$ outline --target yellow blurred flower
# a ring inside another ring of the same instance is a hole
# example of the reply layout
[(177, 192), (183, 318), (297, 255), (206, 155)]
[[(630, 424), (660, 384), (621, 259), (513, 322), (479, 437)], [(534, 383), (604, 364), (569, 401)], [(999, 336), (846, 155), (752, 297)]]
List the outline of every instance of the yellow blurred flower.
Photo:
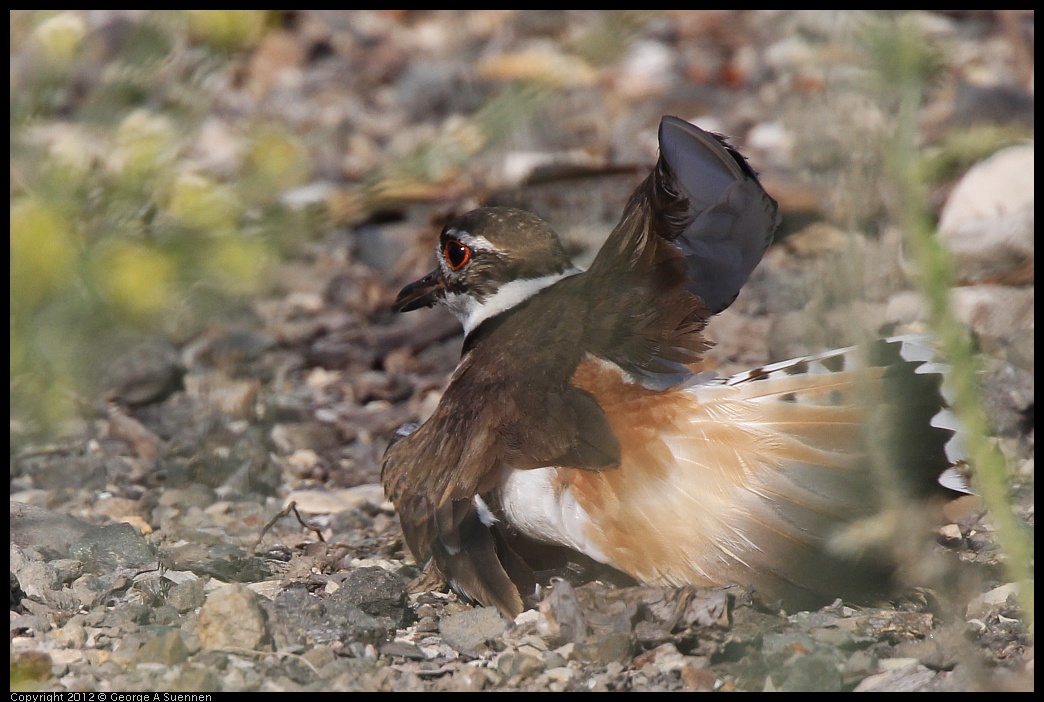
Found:
[(122, 243), (115, 245), (100, 257), (96, 277), (107, 292), (113, 304), (133, 316), (143, 316), (160, 311), (167, 303), (173, 291), (176, 274), (174, 263), (162, 252), (138, 244)]
[(70, 222), (59, 213), (34, 200), (26, 200), (11, 206), (10, 216), (11, 294), (13, 303), (18, 302), (34, 304), (53, 291), (64, 287), (69, 281), (77, 254), (77, 243)]
[(262, 10), (186, 10), (190, 34), (196, 39), (218, 49), (232, 51), (252, 46), (261, 36), (268, 18), (268, 11)]
[(95, 159), (95, 155), (83, 133), (74, 126), (57, 130), (52, 136), (47, 146), (49, 155), (55, 165), (79, 176), (86, 175)]
[(290, 134), (281, 128), (269, 125), (258, 129), (250, 144), (249, 161), (259, 176), (267, 183), (281, 190), (292, 188), (306, 182), (310, 175), (311, 169), (306, 152), (299, 142)]
[(63, 63), (70, 62), (77, 54), (87, 33), (87, 26), (85, 21), (79, 13), (74, 11), (65, 11), (47, 19), (36, 27), (33, 32), (33, 36), (46, 59), (56, 63)]
[(216, 234), (225, 234), (235, 230), (240, 207), (238, 198), (231, 189), (200, 174), (194, 173), (181, 173), (172, 185), (166, 208), (167, 213), (188, 225)]
[(170, 160), (176, 153), (178, 142), (177, 133), (170, 119), (144, 109), (138, 109), (126, 116), (117, 129), (115, 137), (115, 149), (110, 162), (111, 169), (129, 178), (137, 178), (149, 173)]
[(214, 280), (222, 287), (231, 292), (241, 294), (255, 291), (262, 281), (262, 275), (270, 260), (270, 255), (266, 246), (261, 242), (243, 239), (239, 237), (226, 237), (213, 243), (205, 260), (205, 264)]

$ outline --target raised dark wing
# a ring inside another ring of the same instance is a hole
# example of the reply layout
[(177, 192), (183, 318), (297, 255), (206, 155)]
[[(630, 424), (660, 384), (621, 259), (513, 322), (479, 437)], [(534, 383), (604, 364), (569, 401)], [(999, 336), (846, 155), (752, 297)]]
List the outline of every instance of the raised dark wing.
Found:
[(598, 288), (599, 297), (592, 305), (584, 343), (652, 389), (661, 389), (681, 382), (689, 375), (688, 365), (698, 361), (707, 347), (701, 333), (707, 318), (727, 308), (764, 254), (779, 220), (776, 202), (764, 191), (751, 167), (724, 139), (676, 118), (664, 116), (659, 130), (660, 156), (652, 173), (633, 193), (618, 224), (583, 277)]
[[(765, 191), (747, 161), (720, 136), (703, 130), (675, 117), (664, 117), (659, 130), (660, 158), (649, 197), (662, 202), (656, 208), (672, 217), (659, 221), (655, 233), (678, 246), (688, 265), (689, 291), (700, 297), (711, 314), (719, 313), (731, 304), (764, 254), (780, 221), (777, 204)], [(670, 201), (685, 202), (685, 209), (676, 213)]]

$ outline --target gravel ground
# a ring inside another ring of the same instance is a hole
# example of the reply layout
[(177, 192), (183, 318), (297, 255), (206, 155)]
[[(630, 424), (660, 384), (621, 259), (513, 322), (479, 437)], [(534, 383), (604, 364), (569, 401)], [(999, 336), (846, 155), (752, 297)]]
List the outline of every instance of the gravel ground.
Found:
[[(892, 122), (890, 107), (868, 98), (866, 72), (851, 44), (861, 19), (852, 13), (692, 11), (652, 16), (595, 12), (291, 12), (227, 72), (200, 165), (223, 174), (241, 154), (223, 147), (237, 119), (261, 113), (290, 127), (308, 143), (315, 177), (285, 197), (303, 207), (327, 204), (332, 224), (276, 270), (267, 292), (190, 338), (148, 340), (100, 369), (96, 409), (49, 443), (11, 441), (11, 688), (49, 691), (602, 690), (774, 690), (893, 691), (1033, 690), (1033, 644), (988, 517), (976, 497), (953, 501), (927, 541), (904, 544), (903, 573), (915, 584), (887, 603), (835, 602), (817, 611), (788, 612), (746, 590), (641, 587), (573, 563), (546, 574), (540, 604), (512, 621), (441, 591), (413, 591), (419, 569), (405, 549), (394, 511), (379, 486), (380, 457), (395, 428), (430, 414), (460, 353), (460, 326), (441, 309), (394, 316), (388, 306), (399, 288), (428, 270), (440, 221), (481, 203), (523, 206), (551, 221), (581, 262), (589, 260), (655, 157), (655, 129), (661, 114), (675, 114), (734, 137), (780, 202), (786, 219), (775, 243), (733, 307), (712, 321), (713, 363), (724, 373), (849, 343), (869, 334), (924, 330), (926, 314), (895, 227), (888, 223), (889, 195), (879, 176), (884, 156), (872, 146)], [(978, 12), (922, 14), (917, 22), (946, 59), (921, 111), (922, 141), (939, 146), (961, 130), (983, 125), (1014, 130), (1018, 143), (932, 184), (931, 198), (958, 270), (953, 307), (982, 350), (983, 390), (998, 447), (1009, 460), (1014, 509), (1023, 529), (1033, 527), (1033, 13)], [(474, 129), (491, 103), (518, 116), (505, 137), (478, 149)], [(547, 80), (527, 97), (503, 98), (510, 79), (531, 79), (536, 66)], [(87, 15), (94, 30), (141, 15), (97, 12)], [(384, 197), (361, 186), (377, 170), (386, 175)]]

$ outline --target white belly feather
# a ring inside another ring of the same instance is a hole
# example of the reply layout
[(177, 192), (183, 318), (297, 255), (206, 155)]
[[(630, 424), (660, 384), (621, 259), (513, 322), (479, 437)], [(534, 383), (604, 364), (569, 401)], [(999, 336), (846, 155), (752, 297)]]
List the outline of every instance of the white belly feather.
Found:
[(546, 468), (512, 471), (503, 486), (500, 496), (501, 505), (506, 521), (530, 538), (571, 548), (603, 563), (609, 562), (604, 553), (587, 535), (587, 526), (590, 522), (590, 517), (569, 490), (556, 491), (553, 486), (557, 468)]

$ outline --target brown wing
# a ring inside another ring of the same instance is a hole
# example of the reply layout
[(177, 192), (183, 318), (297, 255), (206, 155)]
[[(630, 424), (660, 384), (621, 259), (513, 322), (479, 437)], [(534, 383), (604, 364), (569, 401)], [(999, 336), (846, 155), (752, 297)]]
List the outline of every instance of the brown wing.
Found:
[(522, 610), (519, 591), (532, 592), (532, 575), (489, 523), (483, 522), (474, 498), (496, 488), (505, 470), (560, 465), (596, 470), (616, 465), (620, 448), (599, 405), (589, 395), (551, 372), (529, 379), (518, 375), (527, 365), (506, 366), (497, 362), (496, 353), (502, 346), (496, 335), (471, 351), (463, 360), (434, 414), (420, 429), (390, 446), (383, 461), (382, 478), (386, 492), (398, 510), (408, 547), (422, 565), (431, 560), (456, 589), (483, 605), (492, 605), (513, 616)]
[(707, 345), (700, 334), (708, 317), (725, 309), (734, 299), (767, 248), (779, 220), (776, 203), (767, 195), (745, 160), (721, 138), (676, 118), (664, 117), (659, 130), (660, 155), (655, 169), (633, 194), (620, 221), (599, 252), (588, 273), (591, 278), (610, 282), (591, 311), (587, 344), (652, 389), (662, 389), (677, 384), (689, 375), (687, 366), (699, 360)]
[[(386, 456), (384, 471), (386, 491), (396, 505), (406, 542), (418, 562), (423, 566), (433, 565), (454, 588), (483, 605), (497, 607), (514, 618), (524, 608), (519, 591), (532, 592), (532, 575), (480, 518), (476, 504), (470, 499), (450, 500), (440, 505), (433, 503), (424, 491), (409, 483), (411, 479), (408, 466), (400, 462), (394, 450)], [(510, 577), (502, 561), (513, 566)]]

